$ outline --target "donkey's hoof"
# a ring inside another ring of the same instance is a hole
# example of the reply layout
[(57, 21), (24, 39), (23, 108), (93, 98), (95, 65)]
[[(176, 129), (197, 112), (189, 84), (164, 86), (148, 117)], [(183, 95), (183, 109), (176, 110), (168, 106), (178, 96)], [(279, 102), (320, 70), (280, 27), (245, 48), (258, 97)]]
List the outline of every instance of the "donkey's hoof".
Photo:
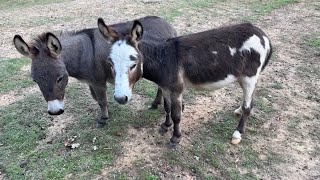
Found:
[(241, 139), (232, 138), (231, 143), (235, 145), (239, 144), (241, 141)]
[(239, 131), (237, 130), (233, 133), (231, 143), (237, 145), (235, 144), (239, 144), (241, 141), (241, 135)]
[(170, 125), (169, 127), (164, 124), (166, 123), (162, 123), (160, 126), (160, 128), (158, 132), (162, 135), (163, 135), (168, 132)]
[(170, 142), (174, 144), (178, 144), (180, 142), (181, 138), (182, 137), (173, 136), (170, 138)]
[(176, 149), (177, 149), (179, 144), (178, 143), (174, 143), (170, 142), (169, 145), (169, 149), (175, 150)]
[(158, 105), (151, 104), (148, 108), (150, 110), (154, 110), (158, 108)]
[(106, 126), (106, 123), (104, 123), (96, 122), (96, 128), (102, 128)]
[(101, 128), (105, 127), (105, 126), (107, 123), (108, 118), (104, 119), (98, 119), (96, 122), (96, 128)]
[(168, 129), (163, 129), (165, 128), (160, 127), (158, 131), (161, 136), (162, 134), (162, 136), (168, 132)]
[(239, 108), (234, 111), (234, 115), (237, 116), (241, 116), (242, 114), (242, 107), (240, 106)]

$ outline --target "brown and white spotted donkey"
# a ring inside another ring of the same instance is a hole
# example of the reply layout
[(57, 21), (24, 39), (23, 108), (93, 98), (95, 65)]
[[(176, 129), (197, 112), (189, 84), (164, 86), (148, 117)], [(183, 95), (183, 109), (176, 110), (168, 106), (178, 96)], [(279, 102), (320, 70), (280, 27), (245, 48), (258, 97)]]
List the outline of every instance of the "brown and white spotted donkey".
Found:
[[(212, 90), (216, 90), (236, 81), (239, 83), (243, 90), (243, 100), (242, 105), (234, 111), (241, 116), (238, 126), (232, 136), (232, 143), (236, 144), (240, 142), (241, 136), (245, 130), (245, 125), (251, 110), (253, 94), (260, 74), (267, 64), (272, 54), (272, 48), (269, 39), (263, 31), (257, 27), (249, 23), (238, 24), (173, 38), (169, 38), (164, 42), (156, 42), (143, 39), (144, 34), (143, 25), (139, 21), (135, 21), (131, 32), (127, 34), (113, 34), (112, 46), (108, 61), (112, 63), (115, 75), (115, 90), (116, 98), (128, 99), (124, 103), (130, 100), (132, 88), (140, 76), (156, 83), (162, 89), (164, 97), (164, 103), (166, 114), (166, 121), (161, 124), (161, 132), (167, 132), (173, 121), (174, 128), (173, 135), (170, 140), (172, 147), (174, 147), (179, 143), (181, 136), (180, 124), (182, 111), (182, 95), (185, 88), (190, 87)], [(100, 24), (99, 29), (105, 37), (112, 36), (105, 29), (112, 29)], [(136, 69), (143, 69), (143, 74)], [(149, 58), (154, 56), (158, 58)]]

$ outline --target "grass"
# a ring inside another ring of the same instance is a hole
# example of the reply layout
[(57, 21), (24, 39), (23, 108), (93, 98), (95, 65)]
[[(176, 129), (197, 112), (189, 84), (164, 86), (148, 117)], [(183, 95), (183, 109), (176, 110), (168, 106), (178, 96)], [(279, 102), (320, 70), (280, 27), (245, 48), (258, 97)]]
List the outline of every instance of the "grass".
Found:
[(65, 2), (69, 0), (0, 0), (0, 10), (11, 10), (23, 7), (30, 7), (36, 5), (43, 5), (52, 3), (56, 3)]
[(307, 44), (310, 46), (317, 48), (320, 48), (320, 38), (318, 38), (320, 37), (308, 40)]
[(218, 3), (222, 3), (226, 1), (226, 0), (219, 1), (215, 0), (200, 0), (196, 1), (188, 0), (183, 0), (178, 2), (175, 5), (168, 9), (167, 9), (163, 12), (164, 16), (165, 19), (171, 22), (175, 20), (176, 18), (181, 16), (191, 10), (202, 10), (206, 8), (213, 8), (211, 7)]
[(311, 39), (310, 38), (307, 42), (308, 45), (315, 48), (320, 49), (320, 37), (316, 37), (318, 38)]
[[(121, 106), (115, 103), (112, 98), (112, 94), (109, 94), (109, 112), (110, 120), (106, 128), (96, 130), (94, 120), (99, 111), (98, 105), (94, 102), (90, 96), (86, 86), (80, 83), (70, 84), (67, 90), (66, 117), (71, 117), (75, 122), (69, 127), (67, 131), (54, 139), (51, 144), (41, 144), (40, 141), (46, 137), (47, 130), (51, 123), (52, 117), (45, 112), (45, 108), (46, 104), (40, 94), (31, 94), (24, 99), (4, 108), (0, 110), (0, 141), (2, 145), (0, 148), (1, 153), (0, 162), (4, 165), (0, 166), (2, 172), (10, 179), (32, 179), (36, 178), (47, 179), (61, 179), (70, 174), (75, 178), (87, 179), (99, 173), (103, 167), (112, 165), (119, 153), (121, 148), (119, 144), (126, 136), (126, 128), (129, 126), (141, 127), (148, 126), (159, 119), (162, 114), (159, 110), (134, 112), (129, 106)], [(80, 148), (71, 150), (64, 147), (64, 139), (77, 135), (77, 142), (80, 143)], [(153, 180), (155, 176), (146, 172), (140, 176)], [(20, 161), (28, 160), (26, 167), (20, 168)], [(93, 150), (95, 144), (99, 149)], [(95, 143), (92, 142), (93, 138), (97, 139)], [(151, 89), (148, 85), (145, 88)]]
[(15, 89), (19, 89), (28, 87), (34, 84), (28, 72), (24, 72), (20, 71), (21, 68), (31, 63), (30, 59), (22, 58), (21, 59), (17, 58), (18, 59), (8, 59), (0, 60), (0, 93), (4, 93)]
[(274, 83), (270, 86), (271, 88), (279, 90), (284, 89), (283, 83), (277, 82)]
[(248, 5), (249, 5), (253, 12), (253, 13), (254, 14), (249, 17), (243, 18), (253, 21), (257, 20), (261, 17), (267, 15), (273, 11), (277, 9), (281, 8), (290, 4), (296, 3), (300, 1), (296, 0), (277, 0), (263, 1), (261, 2), (260, 0), (258, 1), (248, 1)]
[[(179, 149), (170, 154), (168, 161), (173, 165), (178, 165), (183, 167), (194, 173), (200, 179), (212, 179), (216, 178), (221, 179), (256, 179), (256, 177), (250, 173), (250, 170), (257, 166), (257, 154), (250, 147), (250, 143), (243, 140), (243, 144), (236, 148), (233, 147), (228, 143), (236, 125), (236, 121), (234, 117), (220, 113), (214, 118), (215, 120), (204, 125), (203, 128), (199, 129), (199, 135), (193, 138), (192, 149)], [(249, 169), (248, 174), (241, 175), (237, 168), (239, 166)], [(220, 174), (216, 177), (212, 176), (212, 172), (216, 172), (213, 174)], [(238, 158), (242, 159), (237, 164), (235, 163)]]
[(157, 90), (157, 85), (154, 83), (145, 79), (143, 79), (139, 81), (135, 84), (134, 91), (135, 92), (139, 94), (145, 94), (150, 98), (154, 98), (156, 96)]
[(174, 9), (165, 14), (164, 18), (168, 21), (172, 22), (173, 21), (178, 17), (182, 15), (183, 14), (182, 10), (176, 9)]
[(220, 1), (214, 0), (199, 0), (195, 1), (191, 0), (185, 0), (182, 2), (184, 2), (189, 6), (195, 8), (201, 9), (210, 7), (214, 4), (212, 3), (217, 3), (224, 2), (227, 0), (218, 0)]
[[(273, 170), (270, 164), (278, 163), (283, 161), (281, 157), (271, 150), (266, 151), (267, 158), (262, 161), (259, 157), (259, 153), (252, 149), (252, 141), (250, 140), (250, 136), (258, 136), (262, 134), (259, 129), (254, 126), (258, 126), (260, 120), (256, 120), (256, 118), (250, 117), (247, 125), (247, 129), (245, 137), (239, 145), (235, 146), (228, 143), (234, 130), (237, 125), (238, 118), (236, 118), (224, 112), (218, 112), (210, 121), (197, 130), (199, 132), (198, 135), (192, 137), (192, 147), (188, 148), (180, 148), (170, 153), (167, 161), (173, 166), (182, 166), (182, 168), (187, 169), (195, 174), (196, 177), (200, 179), (259, 179), (259, 174), (263, 174)], [(274, 173), (269, 176), (275, 176), (278, 174)]]
[[(73, 20), (73, 18), (68, 16), (58, 17), (53, 17), (41, 16), (43, 17), (39, 17), (32, 19), (20, 19), (19, 22), (18, 21), (20, 27), (29, 28), (37, 26), (48, 25), (53, 25), (65, 22), (69, 22), (69, 21)], [(0, 27), (4, 27), (8, 28), (8, 27), (12, 28), (16, 27), (17, 23), (18, 22), (5, 21), (7, 22), (2, 22), (0, 23)]]

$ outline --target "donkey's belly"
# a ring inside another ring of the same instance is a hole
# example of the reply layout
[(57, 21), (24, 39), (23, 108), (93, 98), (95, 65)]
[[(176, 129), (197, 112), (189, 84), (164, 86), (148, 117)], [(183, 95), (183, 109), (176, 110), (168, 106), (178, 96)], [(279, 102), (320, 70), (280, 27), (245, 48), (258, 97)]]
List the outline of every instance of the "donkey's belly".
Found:
[(198, 84), (189, 82), (187, 85), (192, 87), (193, 88), (200, 90), (206, 90), (213, 91), (224, 87), (231, 83), (232, 83), (238, 79), (233, 75), (229, 74), (225, 79), (214, 82), (209, 82)]

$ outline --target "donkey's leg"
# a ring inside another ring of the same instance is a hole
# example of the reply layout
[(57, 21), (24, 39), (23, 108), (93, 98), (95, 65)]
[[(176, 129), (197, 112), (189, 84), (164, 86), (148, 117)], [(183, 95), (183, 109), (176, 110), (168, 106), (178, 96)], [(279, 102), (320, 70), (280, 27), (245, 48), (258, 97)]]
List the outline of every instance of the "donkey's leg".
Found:
[(106, 93), (106, 86), (100, 85), (92, 85), (94, 86), (90, 86), (91, 93), (93, 97), (98, 103), (101, 109), (101, 113), (99, 118), (98, 119), (96, 123), (96, 127), (99, 128), (104, 127), (108, 118), (107, 100)]
[(172, 137), (170, 139), (171, 144), (170, 144), (172, 148), (175, 148), (180, 141), (181, 137), (181, 132), (180, 125), (182, 110), (182, 93), (172, 93), (171, 96), (171, 117), (174, 125), (174, 129)]
[[(240, 106), (234, 111), (234, 115), (237, 115), (235, 116), (240, 117), (242, 114), (242, 109), (243, 99), (242, 102)], [(238, 81), (242, 89), (243, 89), (243, 87), (241, 79), (238, 79)]]
[(164, 107), (166, 114), (166, 118), (165, 122), (161, 124), (159, 131), (159, 133), (163, 135), (164, 133), (168, 132), (169, 129), (172, 124), (171, 117), (171, 102), (169, 98), (168, 97), (164, 97)]
[(92, 86), (89, 85), (89, 87), (91, 94), (93, 98), (93, 99), (97, 101), (96, 95), (92, 87)]
[(241, 77), (241, 81), (243, 90), (243, 104), (241, 108), (242, 113), (238, 126), (232, 136), (232, 144), (238, 144), (241, 140), (241, 135), (245, 132), (245, 128), (246, 122), (251, 111), (252, 107), (252, 103), (253, 95), (255, 88), (257, 82), (258, 76), (254, 76), (252, 77)]
[(151, 105), (150, 109), (156, 109), (159, 107), (157, 106), (161, 104), (162, 97), (164, 95), (162, 94), (162, 90), (158, 87), (157, 93), (155, 98)]

